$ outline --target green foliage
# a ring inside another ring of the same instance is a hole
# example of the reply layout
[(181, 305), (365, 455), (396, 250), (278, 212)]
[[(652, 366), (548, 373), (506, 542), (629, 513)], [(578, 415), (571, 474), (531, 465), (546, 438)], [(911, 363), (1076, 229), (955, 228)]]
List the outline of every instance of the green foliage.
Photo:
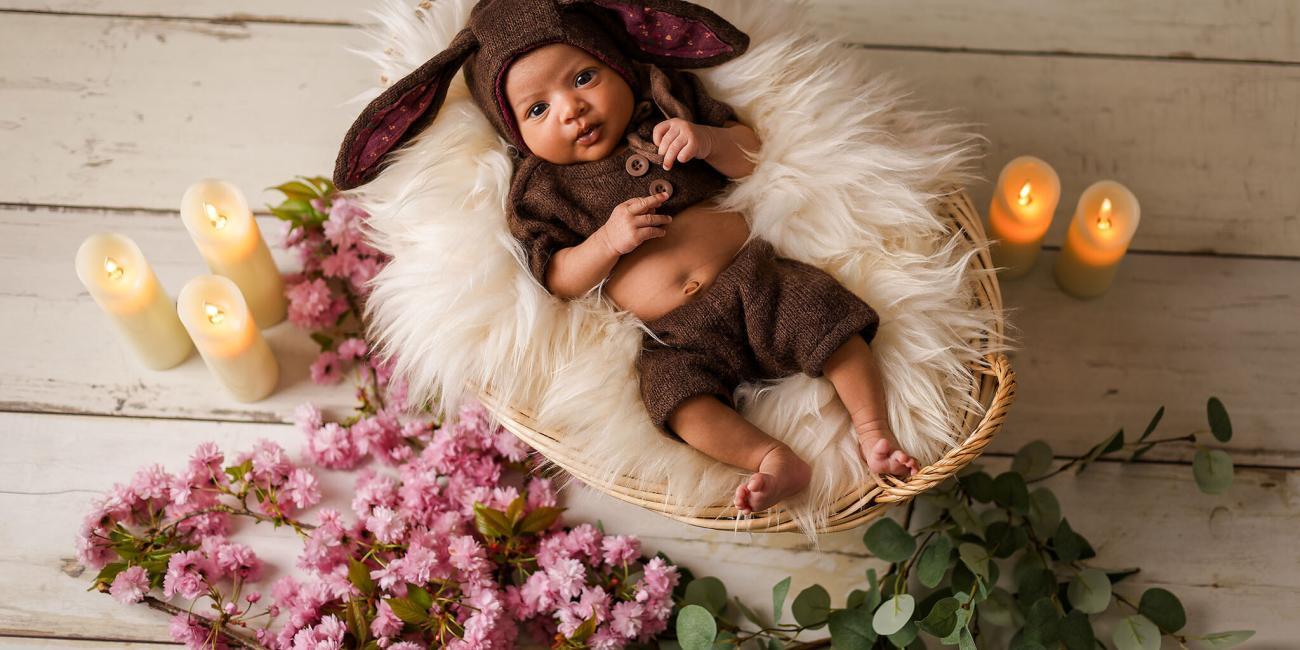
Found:
[[(1088, 540), (1073, 528), (1048, 484), (1033, 486), (1073, 467), (1078, 472), (1100, 460), (1132, 462), (1160, 444), (1195, 442), (1195, 434), (1165, 439), (1152, 438), (1165, 413), (1160, 406), (1136, 440), (1126, 444), (1123, 428), (1107, 436), (1077, 459), (1057, 459), (1046, 441), (1032, 441), (1017, 452), (1009, 471), (993, 476), (976, 463), (966, 466), (953, 478), (929, 490), (909, 507), (902, 522), (885, 516), (870, 524), (862, 539), (867, 551), (890, 566), (880, 577), (873, 568), (867, 571), (867, 589), (853, 589), (842, 608), (832, 607), (829, 593), (818, 584), (801, 590), (790, 607), (795, 623), (781, 623), (792, 580), (788, 576), (772, 588), (772, 624), (766, 625), (739, 599), (733, 600), (746, 622), (738, 626), (725, 619), (726, 588), (714, 578), (691, 579), (679, 597), (677, 632), (682, 648), (749, 647), (773, 649), (799, 645), (801, 632), (828, 627), (832, 647), (841, 650), (936, 647), (933, 641), (962, 650), (994, 646), (982, 636), (993, 628), (1003, 628), (1010, 648), (1088, 650), (1106, 646), (1095, 635), (1091, 618), (1118, 607), (1121, 615), (1109, 641), (1120, 650), (1158, 648), (1167, 634), (1184, 647), (1227, 648), (1251, 638), (1253, 631), (1233, 631), (1197, 636), (1180, 634), (1187, 622), (1184, 607), (1175, 595), (1159, 587), (1144, 590), (1136, 606), (1122, 592), (1122, 581), (1138, 572), (1137, 568), (1105, 569), (1086, 564), (1097, 555)], [(1193, 468), (1194, 479), (1202, 491), (1216, 495), (1231, 488), (1233, 466), (1227, 452), (1197, 447)], [(1231, 439), (1231, 425), (1225, 408), (1216, 397), (1207, 404), (1209, 429), (1219, 443)], [(915, 503), (923, 503), (933, 517), (926, 521), (912, 522)]]

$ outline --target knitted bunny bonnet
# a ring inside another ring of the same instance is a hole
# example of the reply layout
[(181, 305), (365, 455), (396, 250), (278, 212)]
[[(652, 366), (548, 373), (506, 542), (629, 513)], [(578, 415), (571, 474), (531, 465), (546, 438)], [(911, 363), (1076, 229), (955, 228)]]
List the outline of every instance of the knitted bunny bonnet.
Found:
[(742, 55), (748, 46), (748, 36), (709, 9), (681, 0), (482, 0), (472, 9), (468, 24), (453, 39), (446, 49), (382, 92), (365, 109), (346, 134), (336, 161), (333, 183), (341, 190), (353, 189), (377, 176), (382, 158), (414, 137), (437, 116), (453, 76), (462, 66), (473, 99), (500, 134), (525, 156), (530, 155), (505, 100), (505, 74), (513, 60), (545, 44), (564, 43), (580, 48), (618, 72), (638, 96), (644, 89), (629, 59), (677, 69), (710, 67)]

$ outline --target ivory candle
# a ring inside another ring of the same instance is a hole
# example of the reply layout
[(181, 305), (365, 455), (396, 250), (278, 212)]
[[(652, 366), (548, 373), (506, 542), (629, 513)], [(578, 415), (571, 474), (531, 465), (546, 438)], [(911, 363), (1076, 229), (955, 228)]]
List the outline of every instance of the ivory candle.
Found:
[(989, 209), (990, 234), (995, 241), (991, 248), (994, 266), (1002, 267), (998, 274), (1007, 279), (1023, 276), (1031, 270), (1040, 252), (1043, 238), (1050, 225), (1059, 200), (1060, 184), (1058, 175), (1047, 162), (1032, 156), (1022, 156), (1012, 160), (1001, 170)]
[(77, 252), (75, 266), (78, 277), (105, 314), (120, 337), (146, 368), (157, 370), (173, 367), (188, 357), (193, 347), (189, 337), (179, 321), (173, 304), (135, 242), (124, 235), (113, 233), (99, 233), (85, 239)]
[(1069, 294), (1082, 298), (1089, 298), (1101, 295), (1108, 289), (1127, 250), (1140, 220), (1140, 206), (1132, 192), (1118, 182), (1104, 179), (1088, 187), (1081, 196), (1067, 234), (1066, 240), (1055, 265), (1055, 275), (1058, 285)]
[(238, 286), (247, 303), (258, 326), (265, 329), (285, 319), (287, 309), (282, 278), (242, 193), (232, 184), (216, 179), (205, 179), (190, 186), (183, 196), (181, 208), (182, 220), (212, 273), (229, 278)]
[(194, 278), (183, 287), (179, 295), (177, 309), (180, 319), (190, 334), (206, 364), (222, 385), (237, 399), (244, 402), (257, 401), (271, 393), (278, 380), (278, 364), (266, 341), (262, 336), (239, 289), (231, 279), (222, 276), (208, 275)]

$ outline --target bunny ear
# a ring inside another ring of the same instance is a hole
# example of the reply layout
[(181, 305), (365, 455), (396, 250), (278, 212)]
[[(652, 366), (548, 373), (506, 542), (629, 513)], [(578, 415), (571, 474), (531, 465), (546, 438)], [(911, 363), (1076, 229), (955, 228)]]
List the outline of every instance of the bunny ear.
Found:
[(682, 0), (556, 0), (561, 6), (584, 7), (603, 7), (603, 22), (626, 33), (633, 47), (633, 57), (663, 66), (681, 68), (702, 68), (720, 64), (743, 54), (749, 43), (749, 36), (707, 8)]
[(472, 52), (478, 50), (478, 42), (470, 29), (462, 29), (446, 49), (388, 88), (368, 105), (346, 134), (337, 157), (333, 180), (339, 190), (351, 189), (371, 180), (379, 171), (378, 164), (386, 154), (405, 143), (436, 117), (444, 100), (451, 80)]

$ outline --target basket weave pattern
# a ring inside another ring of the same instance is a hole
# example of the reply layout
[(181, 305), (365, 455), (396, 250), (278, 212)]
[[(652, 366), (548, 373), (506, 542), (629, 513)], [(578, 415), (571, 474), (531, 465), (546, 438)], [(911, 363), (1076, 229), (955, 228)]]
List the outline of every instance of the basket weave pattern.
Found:
[[(972, 370), (980, 375), (971, 395), (981, 404), (987, 405), (982, 416), (970, 412), (963, 424), (964, 441), (933, 463), (904, 480), (889, 476), (874, 476), (875, 483), (855, 486), (830, 504), (827, 521), (819, 532), (833, 532), (855, 528), (880, 516), (886, 508), (904, 503), (953, 475), (981, 454), (1000, 428), (1015, 397), (1016, 381), (1006, 355), (999, 352), (983, 356), (984, 363)], [(634, 476), (624, 476), (611, 480), (601, 477), (577, 450), (565, 446), (562, 435), (542, 429), (530, 413), (499, 401), (490, 390), (478, 388), (478, 395), (483, 404), (507, 430), (581, 481), (615, 497), (689, 524), (710, 529), (758, 532), (796, 532), (796, 524), (779, 506), (744, 517), (729, 503), (686, 506), (668, 501), (663, 486)], [(937, 208), (965, 238), (966, 244), (980, 249), (971, 261), (971, 269), (993, 268), (980, 218), (964, 191), (957, 190), (945, 196)], [(1002, 299), (996, 277), (992, 272), (975, 275), (973, 298), (980, 308), (994, 311), (996, 334), (1001, 339), (1005, 325), (1001, 317)], [(979, 346), (988, 350), (990, 341), (982, 340)]]

